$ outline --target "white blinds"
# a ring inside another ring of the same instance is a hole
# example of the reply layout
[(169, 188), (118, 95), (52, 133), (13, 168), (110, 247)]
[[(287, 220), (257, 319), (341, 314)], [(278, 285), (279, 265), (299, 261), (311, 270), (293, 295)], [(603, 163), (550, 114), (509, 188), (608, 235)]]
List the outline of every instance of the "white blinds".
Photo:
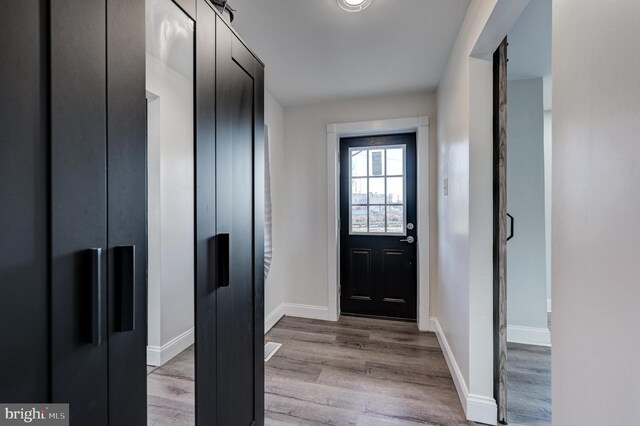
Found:
[(269, 143), (270, 139), (269, 134), (269, 129), (267, 125), (265, 125), (265, 181), (265, 224), (264, 233), (265, 231), (264, 240), (264, 271), (265, 283), (267, 278), (271, 264), (272, 256), (272, 215), (271, 192), (270, 160), (270, 154)]

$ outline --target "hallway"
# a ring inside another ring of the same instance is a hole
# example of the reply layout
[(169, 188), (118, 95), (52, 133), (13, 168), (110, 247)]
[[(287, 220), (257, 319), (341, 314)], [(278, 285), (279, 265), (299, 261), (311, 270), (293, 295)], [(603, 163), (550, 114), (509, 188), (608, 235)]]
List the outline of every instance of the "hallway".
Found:
[(454, 385), (435, 334), (419, 332), (414, 323), (342, 316), (337, 323), (284, 316), (266, 336), (265, 340), (284, 344), (265, 366), (265, 425), (300, 424), (363, 425), (369, 426), (395, 424), (410, 425), (425, 424), (467, 425)]

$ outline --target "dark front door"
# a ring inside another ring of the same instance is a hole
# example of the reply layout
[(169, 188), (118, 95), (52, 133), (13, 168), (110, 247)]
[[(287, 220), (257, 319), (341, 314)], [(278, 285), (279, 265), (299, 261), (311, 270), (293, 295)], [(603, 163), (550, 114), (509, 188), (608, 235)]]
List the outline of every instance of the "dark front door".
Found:
[(417, 271), (416, 244), (417, 227), (416, 218), (416, 134), (406, 134), (364, 137), (342, 138), (340, 142), (340, 212), (341, 313), (412, 319), (416, 318)]

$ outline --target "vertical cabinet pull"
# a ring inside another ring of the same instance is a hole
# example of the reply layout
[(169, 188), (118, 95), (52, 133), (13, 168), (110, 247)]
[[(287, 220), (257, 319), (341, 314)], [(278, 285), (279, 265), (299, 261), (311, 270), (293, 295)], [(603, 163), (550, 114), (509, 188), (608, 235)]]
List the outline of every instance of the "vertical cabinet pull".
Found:
[(230, 247), (229, 234), (226, 233), (216, 235), (216, 252), (217, 256), (216, 269), (216, 275), (217, 287), (229, 287), (229, 255)]
[(120, 246), (114, 248), (115, 283), (117, 292), (118, 304), (116, 327), (119, 332), (133, 331), (135, 328), (135, 244), (128, 246)]
[(102, 313), (101, 311), (102, 301), (102, 282), (101, 259), (102, 248), (93, 248), (89, 250), (91, 266), (90, 272), (91, 290), (91, 343), (95, 346), (101, 346)]
[(515, 221), (514, 217), (511, 214), (507, 213), (506, 214), (510, 220), (510, 230), (509, 235), (506, 240), (507, 241), (508, 241), (514, 237), (514, 233)]

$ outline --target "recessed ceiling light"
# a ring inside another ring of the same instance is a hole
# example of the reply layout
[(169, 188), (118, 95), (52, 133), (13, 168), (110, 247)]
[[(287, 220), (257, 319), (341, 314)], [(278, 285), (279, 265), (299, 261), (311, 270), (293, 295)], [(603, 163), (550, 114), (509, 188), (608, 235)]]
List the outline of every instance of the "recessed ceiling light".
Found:
[(369, 6), (372, 2), (372, 0), (337, 0), (340, 7), (346, 11), (351, 12), (358, 12), (363, 10)]

